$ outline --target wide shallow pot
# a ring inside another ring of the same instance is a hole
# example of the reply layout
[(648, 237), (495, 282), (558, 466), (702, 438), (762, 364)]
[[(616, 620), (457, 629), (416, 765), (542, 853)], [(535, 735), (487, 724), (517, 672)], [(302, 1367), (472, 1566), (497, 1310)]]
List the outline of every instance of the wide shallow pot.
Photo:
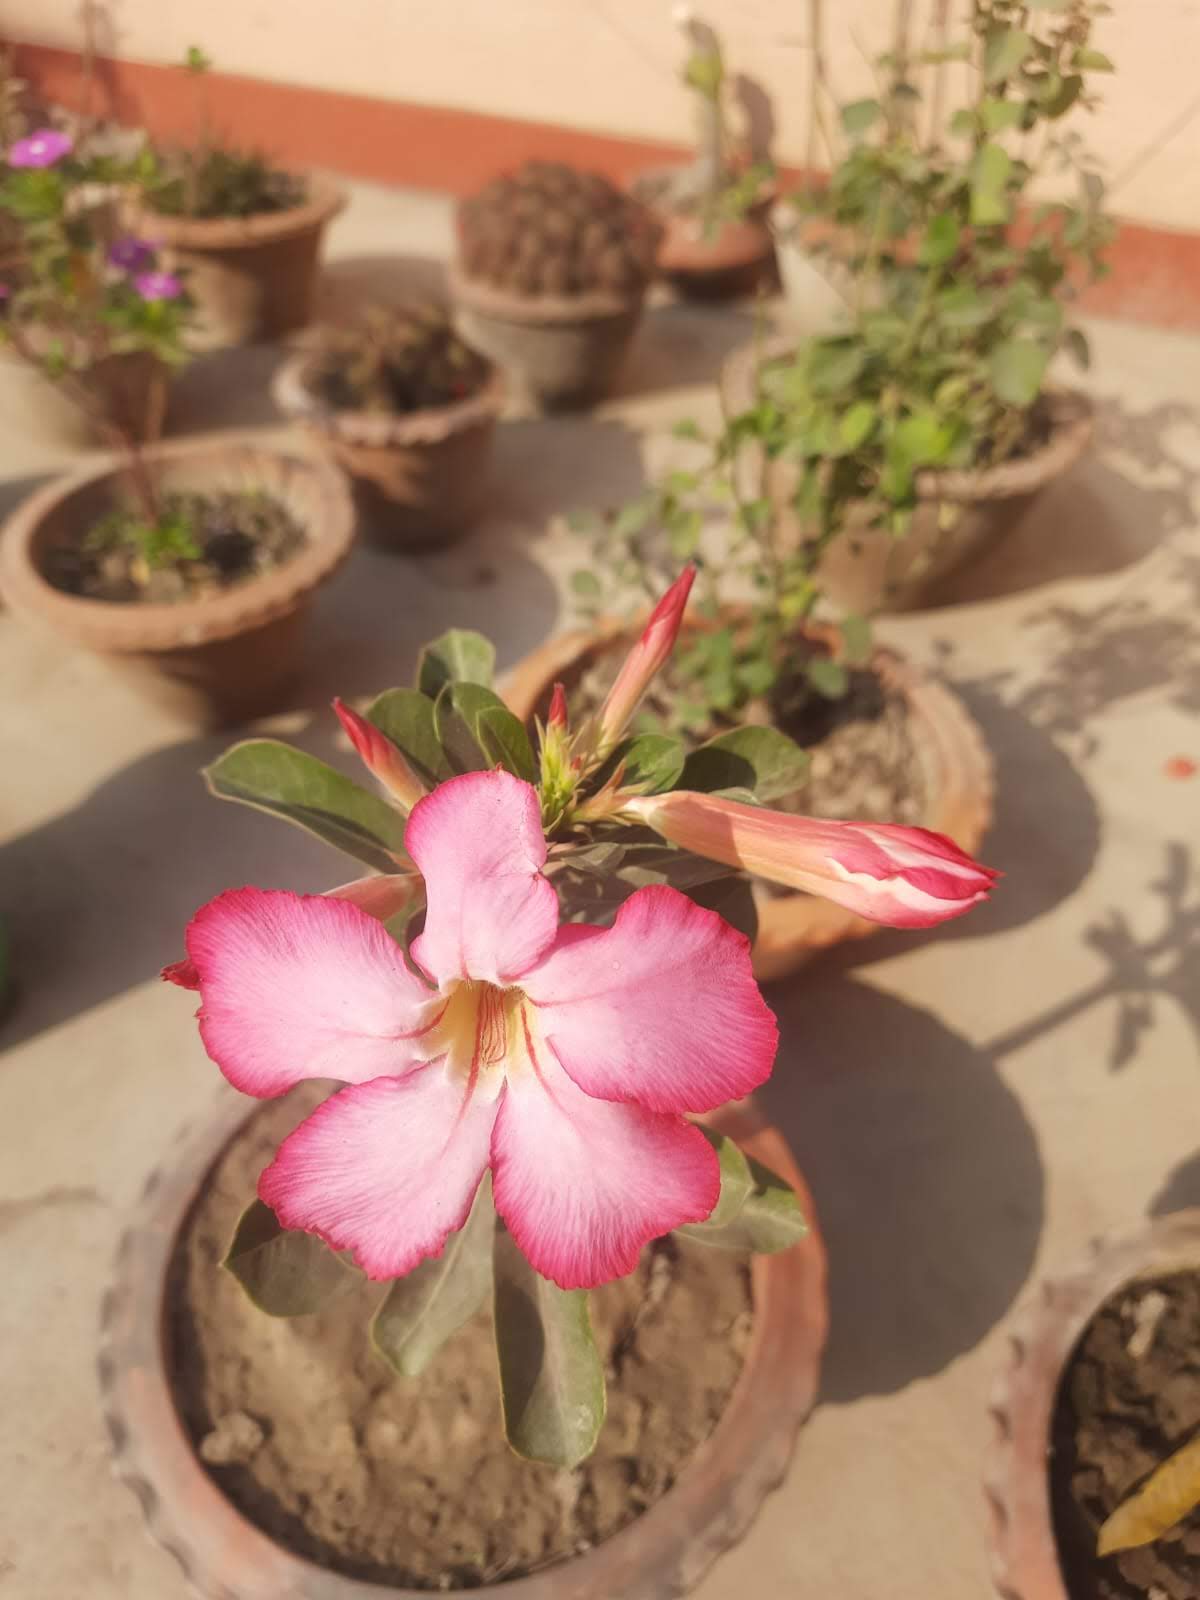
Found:
[[(716, 1557), (745, 1533), (764, 1498), (784, 1477), (799, 1427), (814, 1404), (827, 1321), (824, 1252), (807, 1193), (780, 1133), (764, 1124), (755, 1107), (745, 1102), (710, 1119), (798, 1188), (812, 1226), (807, 1239), (780, 1255), (755, 1258), (752, 1269), (754, 1320), (741, 1374), (711, 1438), (692, 1456), (669, 1491), (637, 1519), (595, 1548), (534, 1575), (471, 1591), (521, 1600), (670, 1600), (696, 1583)], [(175, 1557), (197, 1593), (215, 1600), (414, 1600), (429, 1592), (360, 1581), (319, 1567), (283, 1548), (241, 1515), (198, 1461), (174, 1402), (166, 1330), (169, 1308), (168, 1271), (180, 1232), (220, 1152), (248, 1120), (244, 1098), (226, 1097), (218, 1114), (193, 1129), (145, 1188), (138, 1217), (121, 1244), (112, 1288), (105, 1298), (99, 1373), (117, 1471), (137, 1495), (154, 1538)]]
[(583, 404), (606, 393), (612, 385), (641, 318), (645, 287), (625, 293), (597, 290), (565, 297), (546, 294), (526, 296), (466, 277), (457, 267), (451, 277), (458, 327), (465, 340), (510, 373), (532, 398), (549, 406)]
[[(916, 609), (929, 601), (939, 582), (996, 546), (1014, 529), (1036, 496), (1078, 462), (1091, 442), (1094, 424), (1091, 401), (1078, 391), (1048, 391), (1043, 397), (1049, 423), (1049, 438), (1028, 454), (984, 470), (923, 471), (917, 475), (918, 502), (907, 533), (900, 539), (853, 516), (843, 534), (831, 543), (821, 561), (816, 579), (830, 601), (843, 612), (861, 614)], [(767, 342), (760, 352), (749, 346), (730, 357), (721, 377), (728, 408), (736, 415), (756, 404), (758, 363), (787, 358), (797, 347), (791, 335)], [(797, 464), (778, 458), (768, 465), (767, 489), (784, 545), (800, 543), (804, 530), (791, 505), (798, 482)], [(943, 527), (942, 508), (954, 513)]]
[(306, 202), (291, 209), (239, 218), (195, 218), (162, 214), (143, 204), (134, 208), (130, 227), (159, 247), (164, 267), (182, 272), (196, 311), (189, 324), (188, 343), (195, 350), (209, 350), (274, 339), (306, 325), (312, 319), (322, 239), (327, 225), (347, 203), (343, 192), (328, 183), (313, 181)]
[(630, 186), (631, 193), (649, 208), (662, 229), (657, 255), (658, 272), (682, 295), (701, 300), (722, 300), (751, 294), (771, 271), (774, 244), (766, 220), (774, 199), (774, 187), (767, 185), (742, 217), (726, 219), (707, 229), (700, 217), (673, 208), (663, 196), (670, 194), (672, 178), (681, 167), (658, 167), (638, 175)]
[[(870, 664), (886, 690), (905, 701), (909, 728), (920, 766), (928, 806), (920, 824), (950, 837), (967, 852), (975, 854), (992, 820), (994, 793), (994, 765), (976, 722), (949, 688), (891, 650), (876, 649)], [(788, 975), (821, 950), (836, 943), (878, 932), (878, 925), (824, 899), (801, 893), (769, 893), (763, 889), (756, 893), (758, 929), (753, 952), (754, 973), (762, 982)], [(542, 645), (514, 667), (502, 686), (505, 700), (524, 721), (545, 710), (555, 682), (563, 681), (569, 690), (595, 658), (633, 642), (628, 623), (608, 622), (591, 629), (566, 633)]]
[(479, 392), (450, 405), (402, 414), (337, 409), (328, 405), (313, 388), (311, 377), (319, 357), (314, 353), (300, 353), (283, 364), (271, 386), (278, 407), (290, 418), (302, 421), (328, 455), (353, 477), (365, 525), (382, 541), (403, 548), (450, 540), (465, 532), (479, 514), (487, 498), (495, 425), (503, 404), (503, 383), (494, 371)]
[(990, 1510), (989, 1543), (993, 1583), (1002, 1600), (1093, 1600), (1091, 1595), (1068, 1587), (1056, 1533), (1051, 1477), (1053, 1425), (1062, 1378), (1080, 1339), (1106, 1300), (1126, 1286), (1180, 1272), (1200, 1272), (1200, 1209), (1193, 1207), (1155, 1220), (1128, 1237), (1095, 1246), (1088, 1260), (1063, 1277), (1044, 1282), (1013, 1324), (1010, 1362), (995, 1384), (990, 1407), (997, 1427), (984, 1482)]
[[(26, 438), (32, 448), (84, 449), (106, 441), (90, 417), (53, 382), (32, 365), (10, 351), (0, 350), (0, 430), (14, 450)], [(164, 365), (147, 352), (126, 352), (109, 356), (92, 366), (87, 380), (113, 424), (140, 441), (153, 441), (161, 436), (168, 398), (168, 376)]]
[(354, 531), (353, 505), (346, 479), (335, 467), (295, 452), (218, 439), (149, 447), (144, 460), (162, 489), (207, 492), (235, 489), (261, 490), (283, 502), (308, 533), (308, 541), (294, 558), (273, 571), (231, 587), (217, 596), (172, 604), (115, 603), (76, 596), (55, 588), (44, 575), (46, 554), (54, 545), (74, 541), (124, 497), (121, 473), (111, 461), (95, 463), (51, 483), (24, 501), (10, 517), (0, 541), (0, 589), (8, 603), (77, 645), (93, 651), (134, 680), (140, 690), (169, 709), (203, 725), (236, 721), (272, 710), (298, 670), (307, 615), (315, 589), (330, 577), (349, 553)]

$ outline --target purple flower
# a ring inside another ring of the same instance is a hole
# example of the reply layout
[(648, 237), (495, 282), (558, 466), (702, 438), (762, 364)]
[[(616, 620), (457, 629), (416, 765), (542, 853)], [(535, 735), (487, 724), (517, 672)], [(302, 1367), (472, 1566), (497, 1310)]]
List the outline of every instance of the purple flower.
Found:
[(162, 271), (151, 271), (141, 273), (134, 277), (134, 287), (144, 301), (164, 301), (177, 299), (183, 294), (183, 287), (179, 278), (170, 273)]
[(7, 155), (8, 164), (15, 168), (45, 168), (53, 165), (73, 150), (73, 140), (70, 135), (55, 129), (41, 129), (15, 142), (10, 148)]
[(108, 260), (112, 266), (131, 273), (140, 272), (152, 265), (155, 253), (154, 248), (149, 242), (133, 236), (125, 236), (115, 241), (109, 249)]

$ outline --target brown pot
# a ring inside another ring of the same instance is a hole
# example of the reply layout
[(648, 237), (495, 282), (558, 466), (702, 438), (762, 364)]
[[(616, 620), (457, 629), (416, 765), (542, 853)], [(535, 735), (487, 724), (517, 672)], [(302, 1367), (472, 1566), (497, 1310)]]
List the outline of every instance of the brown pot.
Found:
[(450, 275), (458, 325), (464, 339), (510, 373), (534, 399), (550, 407), (584, 404), (606, 393), (613, 383), (641, 317), (645, 286), (626, 292), (596, 290), (574, 295), (524, 295), (468, 278), (456, 267)]
[[(876, 649), (870, 665), (886, 687), (906, 700), (912, 735), (921, 757), (929, 803), (921, 825), (948, 836), (969, 853), (976, 853), (993, 817), (994, 765), (978, 727), (953, 691), (892, 651)], [(757, 894), (758, 929), (753, 952), (754, 973), (761, 982), (792, 974), (809, 958), (830, 945), (879, 932), (878, 925), (824, 899), (802, 893)], [(566, 633), (542, 645), (514, 667), (502, 686), (505, 700), (524, 721), (546, 706), (555, 681), (563, 680), (569, 688), (590, 660), (630, 638), (629, 624), (609, 621), (591, 629)]]
[(760, 196), (742, 217), (721, 221), (715, 228), (706, 229), (701, 218), (674, 208), (660, 197), (669, 190), (671, 176), (681, 167), (656, 167), (638, 176), (631, 185), (631, 192), (650, 208), (662, 230), (657, 256), (658, 272), (683, 296), (706, 301), (727, 299), (751, 295), (772, 270), (774, 247), (767, 219), (776, 194), (773, 186), (765, 185)]
[(1049, 1470), (1052, 1422), (1062, 1375), (1080, 1337), (1103, 1303), (1127, 1283), (1200, 1267), (1200, 1207), (1158, 1218), (1126, 1238), (1096, 1246), (1089, 1259), (1064, 1277), (1044, 1282), (1013, 1324), (1010, 1362), (995, 1384), (990, 1407), (997, 1428), (984, 1481), (990, 1510), (989, 1539), (993, 1586), (1002, 1600), (1084, 1600), (1069, 1591), (1060, 1564), (1054, 1528)]
[(285, 566), (212, 597), (172, 604), (123, 604), (79, 597), (54, 588), (43, 574), (45, 552), (54, 544), (73, 539), (112, 508), (122, 492), (119, 470), (110, 462), (95, 463), (47, 485), (24, 501), (9, 519), (0, 542), (0, 588), (9, 604), (75, 643), (93, 651), (134, 680), (142, 692), (192, 721), (208, 724), (242, 720), (274, 708), (299, 667), (301, 643), (314, 590), (331, 576), (349, 552), (354, 532), (353, 508), (347, 482), (334, 467), (302, 455), (240, 442), (207, 440), (149, 447), (144, 459), (164, 490), (258, 487), (282, 500), (309, 532), (309, 543)]
[(134, 207), (129, 224), (135, 232), (160, 246), (164, 267), (182, 272), (196, 311), (189, 325), (188, 342), (191, 349), (209, 350), (274, 339), (306, 325), (312, 319), (322, 238), (327, 225), (347, 203), (344, 193), (328, 183), (313, 181), (306, 202), (292, 209), (240, 218), (197, 218), (164, 215), (143, 204)]
[[(755, 1107), (745, 1102), (710, 1118), (798, 1189), (812, 1228), (805, 1240), (782, 1254), (754, 1258), (751, 1274), (756, 1315), (743, 1371), (716, 1429), (663, 1498), (632, 1524), (589, 1552), (529, 1577), (472, 1591), (521, 1600), (669, 1600), (696, 1584), (715, 1558), (745, 1534), (765, 1496), (784, 1478), (799, 1427), (814, 1403), (827, 1325), (825, 1256), (808, 1193), (779, 1131), (764, 1124)], [(194, 1590), (213, 1600), (419, 1600), (426, 1592), (360, 1582), (318, 1567), (274, 1543), (226, 1500), (197, 1458), (176, 1412), (165, 1355), (166, 1275), (178, 1234), (210, 1168), (248, 1116), (244, 1099), (229, 1095), (215, 1118), (188, 1132), (184, 1144), (146, 1185), (139, 1217), (121, 1243), (113, 1286), (105, 1299), (99, 1372), (104, 1408), (118, 1473), (137, 1495), (153, 1537), (178, 1561)]]
[[(908, 532), (899, 540), (884, 529), (868, 527), (865, 510), (830, 546), (821, 560), (816, 579), (829, 600), (842, 612), (864, 615), (921, 608), (940, 581), (997, 545), (1013, 530), (1038, 493), (1076, 464), (1088, 448), (1095, 428), (1091, 401), (1078, 391), (1048, 391), (1042, 396), (1050, 419), (1050, 438), (1030, 454), (988, 469), (918, 473), (918, 502)], [(721, 384), (730, 410), (734, 415), (753, 408), (756, 396), (756, 369), (760, 362), (786, 357), (797, 348), (792, 335), (768, 341), (759, 352), (750, 346), (733, 354), (724, 367)], [(791, 505), (800, 474), (796, 464), (777, 457), (767, 466), (767, 489), (784, 545), (799, 544), (804, 530)], [(956, 513), (948, 527), (941, 527), (941, 507)]]
[(302, 352), (285, 363), (273, 380), (272, 393), (282, 413), (304, 423), (322, 449), (354, 479), (364, 523), (385, 542), (403, 548), (451, 540), (466, 532), (486, 502), (495, 425), (503, 404), (503, 383), (494, 371), (481, 391), (453, 404), (405, 414), (334, 409), (323, 402), (310, 383), (317, 354)]

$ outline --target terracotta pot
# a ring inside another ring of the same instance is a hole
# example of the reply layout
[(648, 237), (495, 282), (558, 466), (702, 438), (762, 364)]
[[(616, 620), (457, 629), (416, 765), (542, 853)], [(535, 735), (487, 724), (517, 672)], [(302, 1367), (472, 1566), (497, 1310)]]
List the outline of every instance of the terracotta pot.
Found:
[(134, 206), (129, 223), (133, 231), (159, 245), (164, 267), (185, 273), (186, 286), (196, 308), (187, 339), (191, 349), (208, 350), (274, 339), (306, 325), (312, 318), (322, 239), (326, 226), (347, 203), (343, 192), (328, 183), (313, 181), (305, 204), (290, 209), (240, 218), (197, 218), (164, 215), (145, 205)]
[(609, 391), (640, 320), (646, 287), (624, 292), (597, 290), (570, 296), (526, 296), (468, 278), (456, 267), (450, 274), (458, 327), (466, 341), (508, 371), (534, 399), (549, 406), (583, 404)]
[[(992, 820), (994, 795), (994, 767), (979, 728), (950, 689), (892, 651), (877, 648), (870, 664), (887, 690), (905, 699), (913, 741), (919, 754), (929, 804), (921, 825), (952, 837), (964, 850), (975, 854)], [(830, 945), (879, 932), (879, 926), (824, 899), (801, 893), (757, 893), (758, 931), (753, 950), (754, 973), (761, 982), (794, 973), (808, 959)], [(622, 648), (632, 639), (629, 623), (606, 622), (593, 629), (566, 633), (540, 647), (511, 669), (501, 688), (508, 705), (525, 721), (545, 708), (555, 681), (563, 681), (569, 689), (591, 660), (620, 644)]]
[(1013, 1323), (1010, 1362), (995, 1384), (990, 1407), (997, 1428), (984, 1481), (991, 1514), (988, 1539), (994, 1588), (1002, 1600), (1088, 1600), (1068, 1589), (1060, 1564), (1054, 1527), (1049, 1469), (1053, 1416), (1063, 1372), (1082, 1334), (1103, 1303), (1126, 1284), (1179, 1271), (1200, 1269), (1200, 1207), (1157, 1218), (1129, 1237), (1095, 1246), (1088, 1260), (1063, 1277), (1044, 1282)]
[[(797, 1187), (812, 1227), (806, 1239), (785, 1253), (753, 1259), (752, 1282), (756, 1316), (744, 1367), (721, 1421), (666, 1495), (635, 1522), (587, 1553), (525, 1578), (471, 1591), (521, 1600), (668, 1600), (696, 1584), (718, 1555), (744, 1535), (764, 1498), (784, 1477), (799, 1427), (814, 1404), (827, 1325), (825, 1257), (810, 1199), (781, 1134), (764, 1124), (754, 1106), (745, 1103), (709, 1118)], [(138, 1219), (121, 1242), (113, 1286), (104, 1302), (99, 1373), (105, 1412), (118, 1473), (137, 1495), (153, 1537), (177, 1560), (195, 1591), (211, 1600), (415, 1600), (428, 1592), (350, 1580), (293, 1555), (245, 1519), (223, 1495), (198, 1460), (175, 1409), (164, 1347), (167, 1276), (175, 1242), (204, 1179), (226, 1144), (248, 1118), (244, 1098), (227, 1096), (217, 1116), (188, 1132), (181, 1147), (147, 1183)]]
[(121, 476), (111, 461), (90, 465), (41, 489), (20, 505), (7, 522), (0, 546), (0, 588), (10, 605), (51, 628), (73, 644), (92, 650), (135, 681), (139, 689), (171, 710), (203, 725), (236, 721), (272, 710), (299, 668), (301, 642), (313, 593), (339, 566), (350, 550), (354, 529), (353, 507), (346, 479), (333, 467), (302, 455), (231, 440), (208, 440), (149, 447), (145, 460), (163, 489), (217, 490), (235, 488), (260, 488), (283, 501), (308, 531), (309, 543), (285, 566), (212, 597), (172, 604), (115, 603), (74, 596), (51, 586), (43, 572), (46, 551), (54, 544), (75, 539), (121, 498)]
[[(89, 417), (54, 383), (32, 365), (10, 351), (0, 350), (0, 427), (11, 446), (27, 438), (33, 447), (58, 447), (67, 450), (90, 448), (103, 441)], [(168, 374), (162, 363), (146, 352), (129, 352), (109, 356), (92, 366), (88, 379), (112, 420), (146, 443), (161, 437), (168, 397)]]
[(705, 229), (701, 218), (679, 211), (661, 197), (670, 190), (671, 177), (683, 169), (678, 166), (657, 167), (638, 175), (630, 185), (631, 192), (651, 210), (662, 230), (657, 256), (658, 271), (681, 295), (702, 300), (721, 300), (750, 295), (770, 273), (773, 260), (773, 240), (766, 221), (775, 196), (774, 186), (764, 185), (760, 198), (741, 217), (722, 221), (713, 229)]
[[(1043, 397), (1050, 419), (1050, 438), (1030, 454), (987, 469), (918, 473), (918, 503), (908, 532), (899, 540), (885, 530), (867, 526), (866, 512), (857, 520), (852, 516), (843, 536), (833, 542), (820, 563), (817, 580), (831, 602), (844, 613), (866, 614), (913, 609), (927, 603), (937, 583), (998, 544), (1013, 530), (1038, 493), (1080, 461), (1091, 441), (1094, 425), (1091, 400), (1077, 391), (1048, 391)], [(721, 383), (730, 409), (735, 415), (755, 405), (757, 363), (787, 357), (797, 346), (793, 336), (768, 341), (758, 353), (751, 346), (735, 353), (724, 366)], [(791, 505), (798, 481), (797, 465), (778, 457), (767, 468), (767, 490), (785, 544), (801, 542), (803, 528)], [(940, 507), (951, 506), (957, 514), (947, 529), (940, 526)]]
[(326, 453), (354, 478), (364, 522), (382, 541), (403, 548), (449, 541), (465, 532), (480, 513), (489, 491), (488, 480), (496, 422), (503, 405), (503, 383), (494, 371), (481, 391), (453, 404), (404, 414), (336, 409), (323, 402), (310, 383), (318, 355), (304, 352), (287, 361), (274, 378), (272, 392), (282, 413), (304, 423)]

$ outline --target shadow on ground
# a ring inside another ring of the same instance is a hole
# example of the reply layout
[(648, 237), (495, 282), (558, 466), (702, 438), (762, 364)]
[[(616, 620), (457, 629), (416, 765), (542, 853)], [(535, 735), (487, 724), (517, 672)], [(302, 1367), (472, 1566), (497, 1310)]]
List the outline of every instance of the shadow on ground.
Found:
[(775, 985), (768, 996), (780, 1019), (782, 1041), (775, 1073), (761, 1094), (764, 1107), (789, 1140), (812, 1191), (830, 1257), (831, 1335), (823, 1379), (823, 1398), (836, 1403), (891, 1392), (935, 1373), (977, 1344), (1006, 1313), (1025, 1282), (1035, 1257), (1043, 1216), (1043, 1175), (1034, 1132), (992, 1061), (930, 1014), (844, 975), (831, 976), (816, 996), (811, 984)]
[(391, 308), (431, 302), (446, 304), (449, 298), (447, 262), (436, 258), (406, 254), (344, 255), (327, 262), (323, 269), (318, 294), (317, 313), (319, 320), (344, 321), (357, 319), (367, 307), (376, 306)]

